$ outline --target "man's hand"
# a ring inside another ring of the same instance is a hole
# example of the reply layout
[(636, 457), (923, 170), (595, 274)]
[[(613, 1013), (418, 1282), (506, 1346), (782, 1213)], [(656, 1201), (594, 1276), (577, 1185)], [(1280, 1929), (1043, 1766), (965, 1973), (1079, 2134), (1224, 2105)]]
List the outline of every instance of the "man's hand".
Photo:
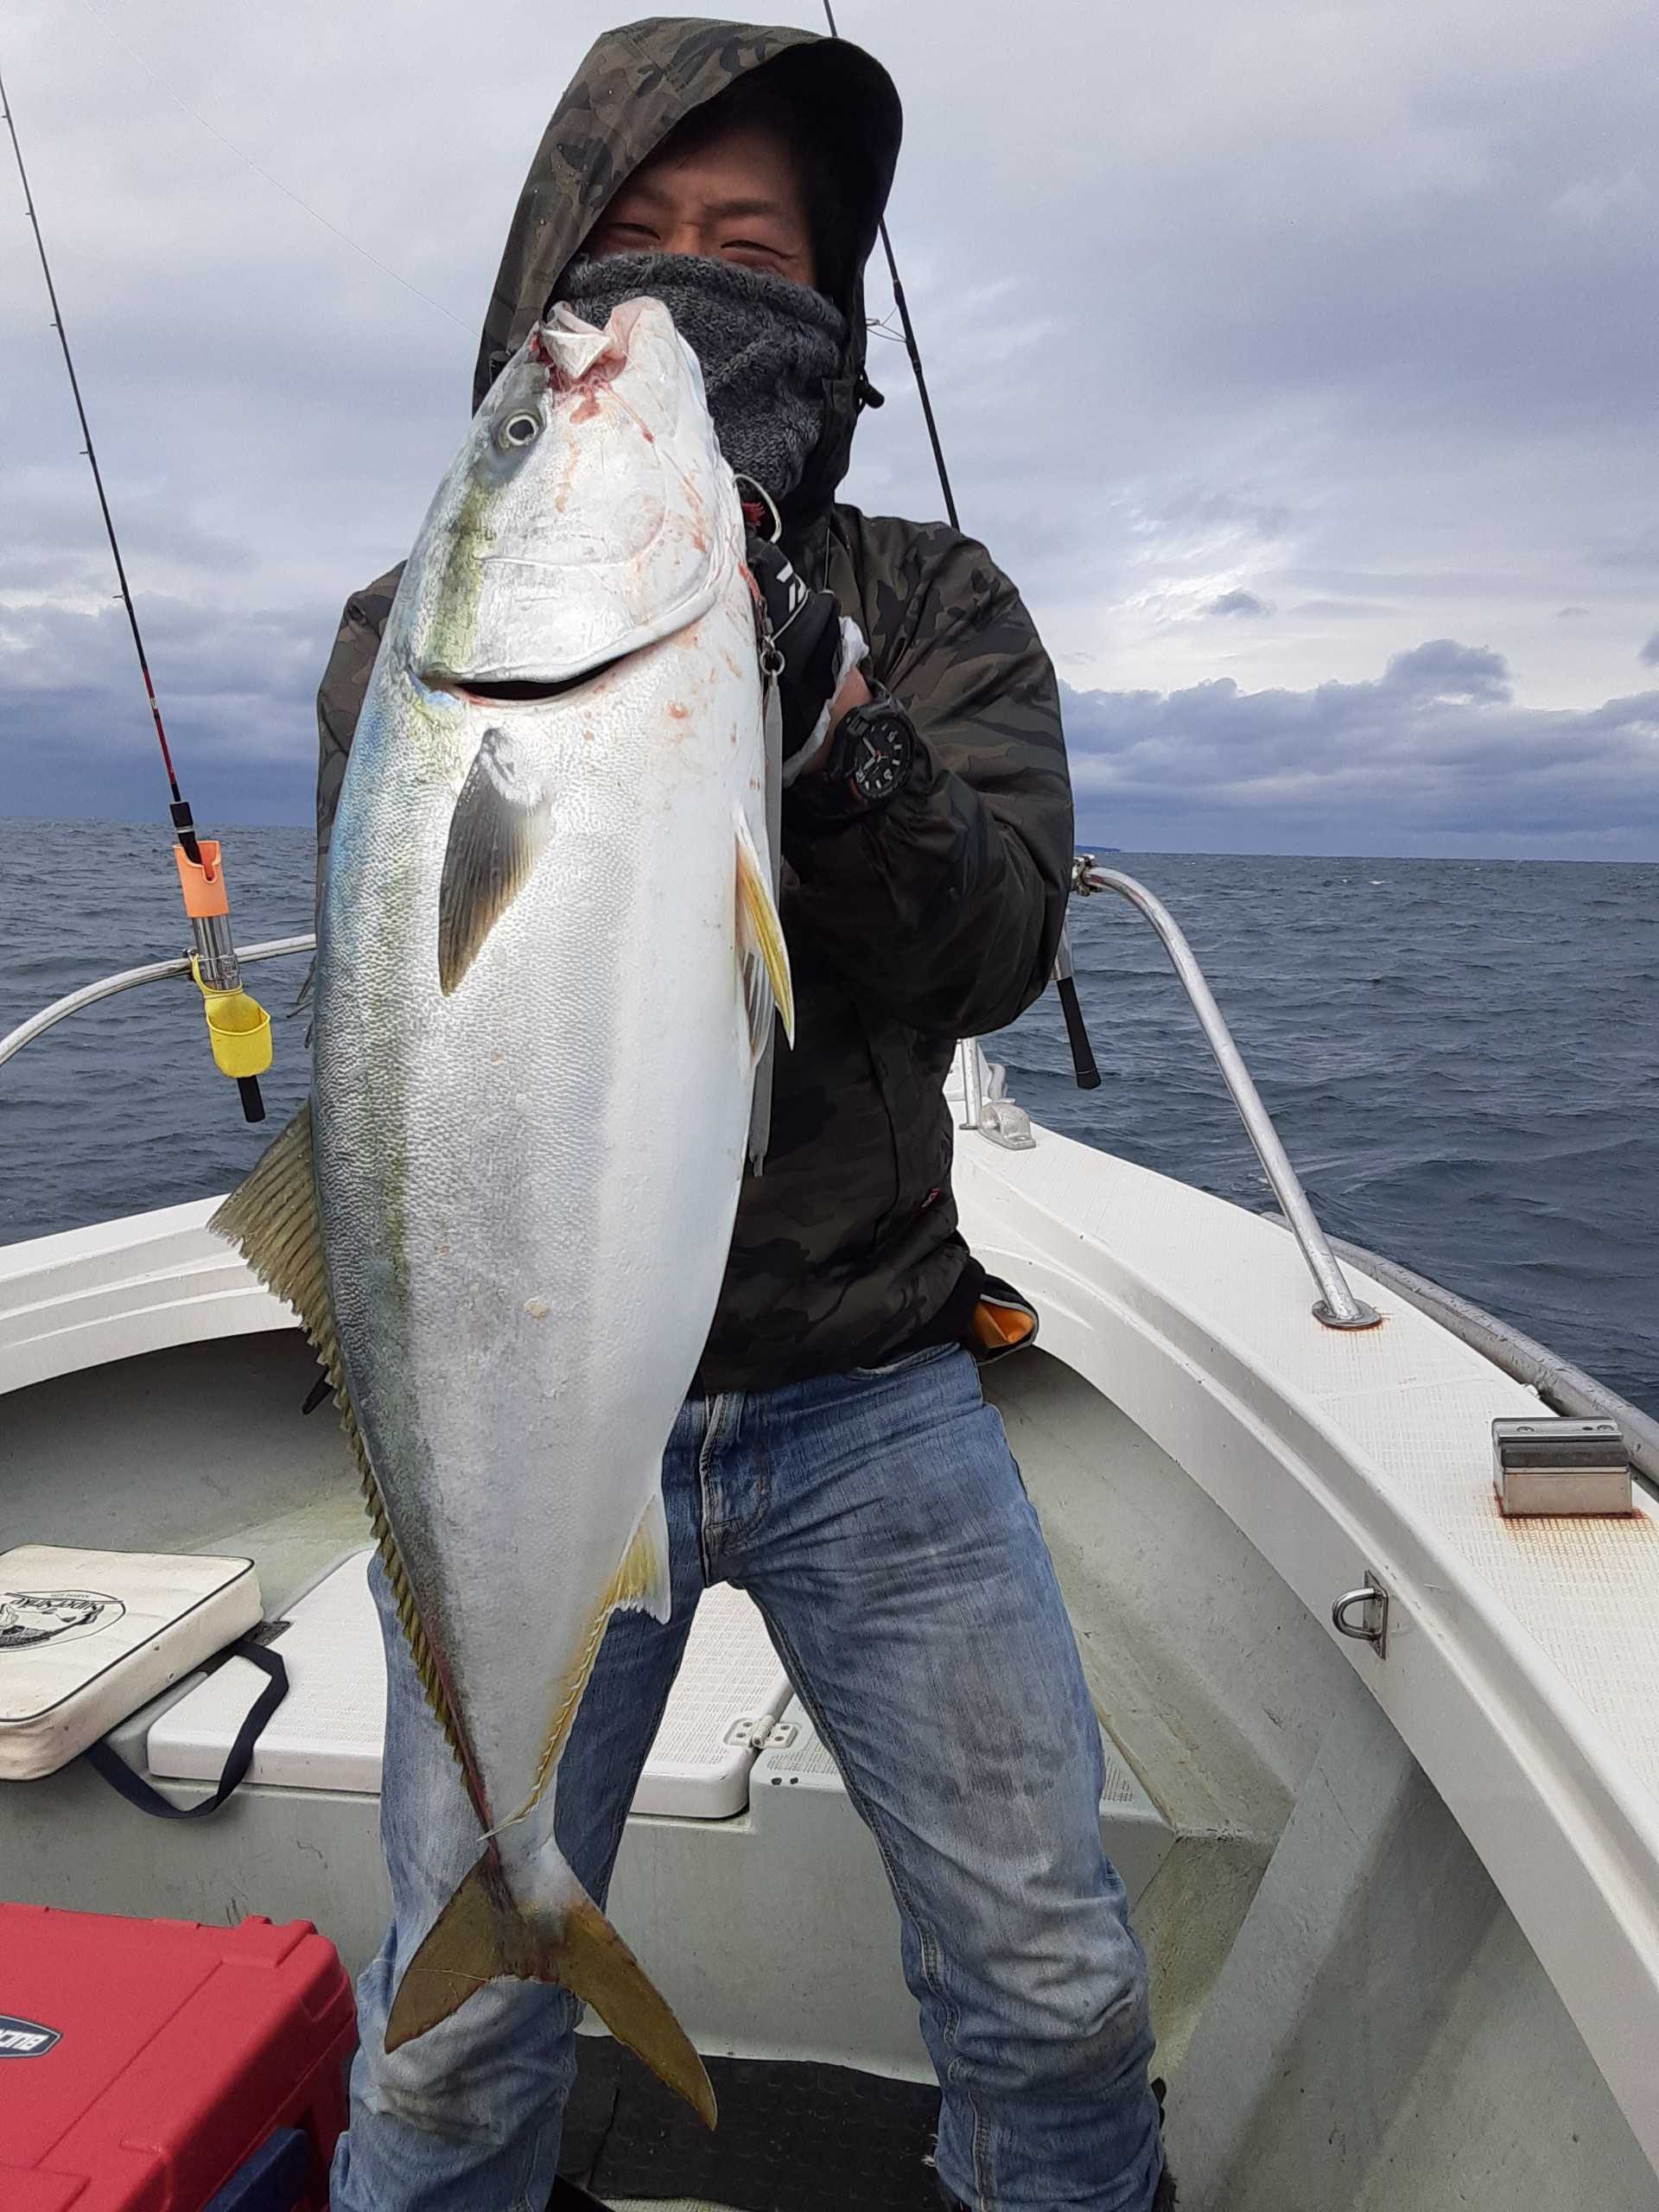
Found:
[(766, 609), (773, 644), (784, 664), (778, 677), (782, 718), (785, 785), (821, 768), (832, 728), (842, 714), (872, 696), (858, 667), (868, 651), (858, 626), (842, 614), (833, 593), (808, 588), (775, 543), (752, 531), (747, 538), (747, 566)]

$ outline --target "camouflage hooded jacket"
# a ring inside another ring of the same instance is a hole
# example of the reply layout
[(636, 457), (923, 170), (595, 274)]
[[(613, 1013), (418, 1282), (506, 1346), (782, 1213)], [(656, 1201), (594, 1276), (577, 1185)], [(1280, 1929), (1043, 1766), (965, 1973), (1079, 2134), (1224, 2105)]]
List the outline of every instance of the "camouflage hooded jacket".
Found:
[[(957, 1037), (1005, 1026), (1044, 988), (1063, 923), (1073, 831), (1055, 677), (1018, 595), (980, 545), (945, 527), (870, 516), (833, 500), (867, 394), (862, 275), (898, 156), (901, 111), (890, 78), (860, 48), (793, 29), (659, 17), (605, 34), (594, 46), (546, 129), (516, 210), (486, 322), (474, 384), (474, 405), (543, 311), (564, 268), (620, 185), (690, 111), (761, 67), (786, 73), (832, 133), (849, 235), (835, 241), (849, 337), (839, 373), (828, 383), (825, 428), (804, 479), (785, 507), (785, 543), (804, 575), (827, 582), (869, 640), (868, 671), (906, 708), (921, 741), (908, 787), (882, 811), (828, 836), (792, 836), (785, 811), (782, 911), (798, 992), (798, 1046), (776, 1053), (771, 1141), (763, 1174), (745, 1179), (724, 1289), (698, 1378), (700, 1389), (754, 1389), (885, 1361), (925, 1331), (957, 1290), (967, 1259), (949, 1188), (952, 1131), (940, 1088)], [(400, 569), (349, 600), (319, 696), (319, 881), (349, 747)]]

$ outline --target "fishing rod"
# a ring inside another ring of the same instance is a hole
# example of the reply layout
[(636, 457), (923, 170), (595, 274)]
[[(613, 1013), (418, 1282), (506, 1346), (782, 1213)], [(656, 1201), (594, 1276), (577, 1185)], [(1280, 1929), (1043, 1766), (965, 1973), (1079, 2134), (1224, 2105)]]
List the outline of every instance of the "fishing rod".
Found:
[(242, 989), (219, 842), (200, 836), (178, 779), (106, 492), (3, 77), (0, 75), (0, 112), (7, 126), (52, 310), (52, 326), (59, 339), (113, 563), (169, 791), (169, 811), (175, 836), (174, 857), (194, 945), (190, 970), (202, 996), (210, 1042), (216, 1066), (237, 1083), (245, 1118), (251, 1123), (264, 1120), (265, 1112), (258, 1079), (271, 1063), (270, 1024), (264, 1009)]
[[(894, 302), (899, 315), (904, 340), (919, 397), (949, 521), (954, 530), (961, 528), (916, 336), (884, 215), (878, 218), (878, 231), (888, 270)], [(830, 0), (823, 0), (823, 10), (831, 36), (840, 38)]]
[[(932, 451), (947, 515), (953, 530), (961, 528), (913, 325), (901, 282), (884, 213), (878, 219), (878, 232), (889, 272), (891, 286)], [(1069, 930), (1064, 926), (1052, 977), (1059, 998), (1073, 1062), (1075, 1084), (1081, 1089), (1097, 1089), (1102, 1082), (1090, 1046), (1076, 987)], [(823, 0), (823, 10), (831, 36), (840, 38), (830, 0)]]

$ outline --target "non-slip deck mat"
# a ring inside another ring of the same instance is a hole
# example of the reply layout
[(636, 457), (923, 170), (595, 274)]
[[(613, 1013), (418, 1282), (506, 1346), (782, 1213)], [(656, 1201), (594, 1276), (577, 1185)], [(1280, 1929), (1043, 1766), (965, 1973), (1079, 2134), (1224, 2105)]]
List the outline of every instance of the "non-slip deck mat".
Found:
[(938, 2088), (825, 2064), (710, 2057), (705, 2063), (719, 2102), (719, 2126), (711, 2133), (635, 2058), (607, 2037), (578, 2037), (578, 2071), (566, 2113), (561, 2171), (608, 2205), (622, 2199), (662, 2204), (690, 2200), (753, 2212), (938, 2212), (939, 2196), (931, 2161), (938, 2107)]

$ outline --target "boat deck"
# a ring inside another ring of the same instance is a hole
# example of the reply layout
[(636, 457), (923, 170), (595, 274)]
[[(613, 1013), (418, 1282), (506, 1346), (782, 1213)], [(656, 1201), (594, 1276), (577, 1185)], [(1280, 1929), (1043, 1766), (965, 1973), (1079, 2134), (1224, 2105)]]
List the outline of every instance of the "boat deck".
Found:
[[(1489, 1419), (1538, 1402), (1423, 1317), (1370, 1285), (1384, 1328), (1345, 1338), (1317, 1328), (1296, 1249), (1274, 1226), (1043, 1131), (1028, 1154), (963, 1142), (956, 1179), (975, 1249), (1037, 1297), (1046, 1345), (987, 1372), (1053, 1551), (1125, 1794), (1102, 1809), (1147, 1951), (1183, 2202), (1237, 2212), (1340, 2202), (1363, 2212), (1509, 2207), (1516, 2191), (1599, 2212), (1659, 2212), (1648, 2054), (1659, 2005), (1651, 1721), (1659, 1703), (1653, 1521), (1540, 1534), (1502, 1522), (1490, 1497)], [(0, 1253), (0, 1480), (8, 1540), (251, 1554), (276, 1616), (365, 1541), (354, 1474), (329, 1414), (300, 1416), (315, 1370), (289, 1317), (205, 1231), (206, 1203)], [(755, 1756), (742, 1810), (709, 1821), (643, 1812), (629, 1822), (613, 1914), (707, 2051), (861, 2068), (901, 2082), (925, 2071), (878, 1860), (798, 1707), (793, 1738)], [(385, 1904), (372, 1789), (255, 1781), (202, 1829), (152, 1829), (82, 1765), (0, 1794), (0, 1894), (219, 1920), (251, 1910), (316, 1918), (354, 1962), (377, 1941)], [(1388, 1658), (1334, 1637), (1330, 1601), (1370, 1571), (1386, 1580), (1395, 1605)], [(117, 1732), (130, 1758), (143, 1759), (149, 1714)]]

